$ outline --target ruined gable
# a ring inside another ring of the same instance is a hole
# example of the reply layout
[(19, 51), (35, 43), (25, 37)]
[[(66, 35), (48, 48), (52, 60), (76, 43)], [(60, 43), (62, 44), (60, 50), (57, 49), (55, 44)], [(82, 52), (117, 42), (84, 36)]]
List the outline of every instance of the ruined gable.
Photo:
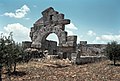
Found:
[[(56, 11), (51, 7), (50, 7), (46, 9), (42, 12), (42, 17), (36, 21), (31, 29), (30, 35), (32, 42), (31, 47), (36, 48), (42, 49), (46, 49), (45, 44), (46, 46), (46, 41), (47, 41), (46, 39), (49, 34), (54, 33), (58, 36), (59, 41), (59, 45), (60, 51), (63, 51), (63, 50), (63, 49), (67, 47), (67, 50), (64, 50), (64, 51), (64, 52), (69, 50), (72, 51), (75, 51), (75, 49), (72, 48), (75, 48), (76, 48), (77, 42), (76, 43), (77, 39), (77, 36), (67, 36), (67, 32), (65, 30), (65, 26), (66, 24), (70, 24), (70, 20), (68, 19), (64, 19), (64, 14), (60, 13)], [(74, 49), (72, 50), (71, 49), (71, 48)]]

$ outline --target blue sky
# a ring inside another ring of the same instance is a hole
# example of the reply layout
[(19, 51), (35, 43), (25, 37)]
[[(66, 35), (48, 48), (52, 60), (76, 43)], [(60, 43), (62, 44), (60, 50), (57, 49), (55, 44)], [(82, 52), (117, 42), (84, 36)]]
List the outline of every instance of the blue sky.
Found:
[[(78, 42), (81, 41), (85, 40), (89, 42), (87, 43), (106, 43), (114, 40), (120, 42), (120, 0), (73, 0), (75, 1), (71, 0), (0, 0), (0, 33), (4, 33), (6, 36), (11, 31), (13, 31), (13, 35), (15, 40), (19, 42), (26, 40), (30, 40), (29, 36), (30, 28), (33, 26), (34, 22), (42, 16), (41, 13), (43, 10), (49, 7), (53, 7), (55, 10), (60, 12), (61, 13), (65, 14), (65, 18), (71, 20), (71, 24), (66, 26), (66, 30), (68, 33), (68, 35), (77, 35), (78, 37)], [(48, 39), (53, 38), (51, 39), (56, 39), (54, 35), (50, 35), (48, 38)]]

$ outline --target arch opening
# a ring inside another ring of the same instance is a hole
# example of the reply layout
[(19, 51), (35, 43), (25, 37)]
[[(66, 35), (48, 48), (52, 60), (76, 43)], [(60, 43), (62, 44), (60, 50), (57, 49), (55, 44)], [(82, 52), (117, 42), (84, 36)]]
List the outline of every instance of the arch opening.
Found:
[[(49, 33), (49, 34), (46, 34), (46, 36), (45, 36), (43, 41), (44, 41), (44, 43), (42, 47), (44, 48), (44, 50), (48, 50), (48, 51), (50, 55), (57, 55), (57, 51), (58, 51), (59, 39), (58, 36), (55, 33)], [(45, 40), (45, 41), (44, 41)]]
[(59, 45), (59, 41), (58, 36), (54, 33), (50, 33), (46, 38), (46, 40), (53, 41), (57, 42), (57, 47)]

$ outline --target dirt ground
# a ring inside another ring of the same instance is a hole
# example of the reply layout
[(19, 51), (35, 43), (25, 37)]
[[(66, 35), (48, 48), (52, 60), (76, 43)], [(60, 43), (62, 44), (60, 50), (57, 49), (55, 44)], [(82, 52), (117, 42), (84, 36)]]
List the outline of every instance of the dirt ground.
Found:
[[(19, 64), (17, 67), (17, 71), (19, 72), (15, 73), (17, 74), (11, 75), (11, 80), (14, 81), (120, 81), (120, 65), (119, 65), (120, 63), (117, 65), (116, 66), (112, 65), (112, 62), (105, 60), (107, 61), (96, 62), (98, 63), (93, 63), (78, 65), (70, 64), (72, 63), (67, 60), (55, 60), (51, 59), (53, 60), (48, 60), (30, 61), (29, 63)], [(4, 71), (2, 75), (3, 81), (8, 81), (8, 77), (7, 79), (5, 72), (4, 74)]]

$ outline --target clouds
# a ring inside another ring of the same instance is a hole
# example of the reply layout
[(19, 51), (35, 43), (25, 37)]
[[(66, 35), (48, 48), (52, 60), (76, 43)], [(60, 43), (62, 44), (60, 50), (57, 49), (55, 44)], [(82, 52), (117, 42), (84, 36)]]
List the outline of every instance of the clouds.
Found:
[(104, 35), (97, 36), (95, 37), (92, 43), (94, 43), (107, 44), (109, 42), (114, 41), (118, 41), (116, 42), (120, 43), (120, 34), (116, 35), (110, 34), (102, 34)]
[(12, 12), (7, 12), (3, 14), (3, 15), (15, 18), (22, 18), (26, 15), (28, 11), (30, 11), (29, 7), (27, 5), (23, 5), (20, 9), (17, 9), (14, 13)]
[(87, 35), (91, 36), (95, 36), (97, 34), (91, 30), (90, 29), (87, 33)]
[[(77, 34), (79, 33), (74, 32), (74, 30), (77, 31), (78, 30), (76, 26), (75, 28), (75, 26), (72, 22), (72, 25), (69, 26), (69, 24), (67, 28), (66, 26), (66, 30), (68, 33), (68, 35), (77, 35), (78, 37), (77, 43), (78, 42), (79, 44), (79, 41), (84, 40), (82, 41), (86, 40), (90, 43), (97, 44), (95, 43), (102, 44), (106, 44), (111, 41), (116, 41), (120, 43), (120, 34), (119, 33), (115, 35), (116, 34), (110, 34), (112, 33), (108, 34), (99, 33), (99, 34), (95, 32), (97, 31), (89, 30), (85, 33), (80, 35)], [(73, 28), (73, 26), (74, 26), (74, 27)], [(86, 34), (88, 35), (85, 35)]]
[[(2, 28), (4, 29), (1, 31), (0, 32), (1, 33), (2, 33), (6, 36), (8, 36), (10, 32), (13, 32), (13, 37), (16, 42), (21, 42), (26, 40), (27, 41), (28, 40), (29, 42), (30, 38), (29, 35), (30, 29), (26, 27), (19, 23), (14, 23), (10, 24), (6, 23), (8, 24)], [(25, 18), (25, 16), (30, 10), (30, 8), (26, 5), (24, 5), (20, 8), (15, 10), (15, 12), (7, 12), (3, 14), (3, 16), (7, 16), (13, 18), (17, 18), (18, 19), (22, 18), (26, 20), (29, 20), (31, 18)]]
[(100, 40), (107, 41), (114, 41), (112, 40), (116, 41), (120, 41), (120, 35), (102, 35), (98, 37), (96, 37), (96, 40)]
[(116, 35), (118, 34), (115, 35), (110, 33), (111, 34), (98, 34), (94, 32), (91, 30), (90, 29), (87, 33), (88, 37), (89, 36), (91, 37), (86, 41), (89, 41), (89, 43), (91, 39), (91, 44), (92, 43), (96, 43), (105, 44), (111, 41), (115, 41), (119, 42), (120, 40), (120, 34)]
[(72, 23), (69, 24), (65, 26), (67, 27), (65, 28), (70, 29), (77, 30), (77, 27)]
[(30, 29), (24, 26), (19, 23), (15, 23), (11, 24), (8, 24), (8, 25), (4, 27), (3, 31), (0, 32), (5, 34), (4, 35), (8, 36), (10, 32), (13, 32), (13, 37), (15, 41), (20, 42), (25, 41), (25, 40), (29, 41), (30, 39), (29, 35)]
[(77, 30), (77, 27), (72, 23), (69, 24), (65, 26), (66, 30), (68, 33), (68, 35), (74, 35), (73, 30)]
[(76, 35), (72, 32), (74, 31), (68, 30), (66, 28), (66, 30), (68, 33), (68, 35)]
[(78, 44), (80, 40), (82, 40), (83, 35), (82, 37), (82, 35), (78, 35), (79, 34), (73, 31), (78, 31), (78, 29), (73, 23), (69, 23), (71, 24), (66, 25), (66, 31), (68, 32), (68, 36), (71, 35), (77, 35), (77, 42)]

